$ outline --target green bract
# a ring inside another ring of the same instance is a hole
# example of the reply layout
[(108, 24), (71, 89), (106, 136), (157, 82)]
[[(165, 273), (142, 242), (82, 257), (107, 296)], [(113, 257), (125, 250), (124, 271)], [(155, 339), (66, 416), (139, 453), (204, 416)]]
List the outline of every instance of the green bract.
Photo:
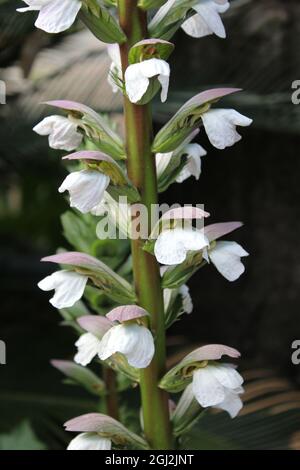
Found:
[(126, 155), (123, 141), (109, 125), (107, 120), (103, 117), (87, 106), (76, 102), (64, 100), (46, 102), (46, 104), (65, 110), (68, 114), (69, 119), (76, 123), (79, 128), (83, 131), (87, 138), (91, 140), (97, 147), (101, 151), (106, 153), (116, 159), (126, 159)]
[(170, 0), (164, 4), (158, 11), (149, 24), (149, 31), (152, 37), (157, 37), (169, 40), (180, 27), (184, 21), (195, 13), (190, 9), (200, 1), (198, 0)]
[(159, 131), (154, 140), (152, 148), (153, 152), (159, 152), (164, 153), (173, 151), (187, 138), (190, 133), (201, 125), (201, 118), (204, 113), (208, 111), (212, 103), (223, 97), (241, 90), (237, 89), (229, 88), (218, 88), (202, 92), (192, 98), (184, 104), (164, 127)]
[(118, 43), (120, 44), (126, 42), (126, 37), (124, 33), (115, 19), (105, 7), (101, 5), (97, 0), (87, 0), (83, 4), (81, 9), (79, 13), (79, 17), (85, 24), (92, 33), (99, 39), (104, 42), (109, 43)]
[(241, 354), (233, 348), (219, 344), (210, 344), (201, 347), (193, 351), (186, 356), (174, 367), (164, 375), (159, 384), (160, 388), (167, 390), (167, 391), (176, 393), (184, 389), (192, 380), (194, 370), (206, 367), (209, 361), (215, 361), (221, 359), (223, 355), (226, 355), (233, 358), (238, 358)]
[(197, 252), (189, 252), (184, 262), (178, 265), (169, 266), (165, 272), (162, 279), (162, 287), (174, 289), (179, 287), (187, 282), (197, 270), (204, 266), (207, 263), (203, 256), (202, 250)]
[(77, 252), (66, 252), (44, 258), (41, 261), (52, 262), (72, 267), (78, 273), (88, 276), (96, 286), (100, 288), (107, 296), (116, 302), (123, 303), (134, 303), (136, 299), (135, 293), (133, 288), (129, 283), (101, 261), (91, 256)]
[(138, 5), (141, 9), (146, 10), (157, 8), (158, 8), (165, 3), (165, 0), (139, 0), (138, 3)]
[(80, 160), (86, 163), (90, 169), (98, 170), (107, 175), (110, 179), (110, 184), (106, 191), (117, 200), (119, 196), (126, 196), (131, 204), (140, 200), (140, 196), (138, 191), (132, 184), (124, 170), (121, 167), (113, 158), (99, 151), (87, 150), (89, 151), (79, 151), (64, 157), (64, 159), (71, 160)]
[(133, 445), (140, 449), (149, 449), (147, 442), (139, 436), (129, 430), (118, 421), (106, 415), (95, 413), (92, 413), (83, 415), (68, 421), (65, 425), (67, 431), (78, 432), (93, 432), (98, 434), (102, 437), (109, 438), (117, 445)]
[(154, 58), (158, 58), (166, 61), (174, 49), (174, 45), (167, 41), (159, 39), (153, 39), (146, 39), (139, 42), (132, 46), (129, 52), (128, 58), (129, 64), (133, 64), (149, 59)]

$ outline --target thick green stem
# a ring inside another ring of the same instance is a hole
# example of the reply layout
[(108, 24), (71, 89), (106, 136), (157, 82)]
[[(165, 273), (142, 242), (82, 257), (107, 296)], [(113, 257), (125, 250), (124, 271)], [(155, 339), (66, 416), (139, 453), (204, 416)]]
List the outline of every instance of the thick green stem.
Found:
[[(135, 287), (140, 305), (151, 314), (150, 326), (155, 337), (155, 355), (149, 367), (141, 370), (140, 383), (145, 435), (149, 443), (153, 449), (172, 449), (173, 445), (168, 405), (168, 395), (158, 387), (159, 378), (164, 374), (166, 354), (165, 347), (164, 306), (160, 278), (159, 267), (154, 257), (142, 250), (142, 240), (132, 240), (132, 248), (133, 266)], [(141, 202), (148, 210), (148, 226), (150, 228), (151, 206), (158, 203), (157, 181), (156, 176), (155, 159), (151, 151), (152, 131), (152, 119), (150, 105), (133, 105), (125, 96), (124, 101), (127, 158), (128, 164), (128, 173), (131, 180), (138, 189), (141, 195)], [(147, 36), (147, 21), (146, 14), (138, 8), (136, 0), (119, 0), (119, 13), (120, 23), (128, 39), (127, 43), (120, 46), (123, 73), (128, 65), (128, 51), (131, 46)]]

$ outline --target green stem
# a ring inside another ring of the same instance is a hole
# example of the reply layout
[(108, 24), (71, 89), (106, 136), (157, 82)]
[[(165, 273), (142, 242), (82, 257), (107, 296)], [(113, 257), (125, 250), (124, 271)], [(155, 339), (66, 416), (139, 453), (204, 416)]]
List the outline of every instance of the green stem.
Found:
[[(149, 367), (141, 370), (140, 384), (145, 435), (149, 443), (153, 449), (172, 449), (173, 445), (168, 405), (168, 395), (158, 387), (158, 383), (165, 370), (166, 353), (165, 348), (165, 332), (163, 296), (160, 279), (159, 266), (154, 256), (142, 250), (142, 240), (132, 240), (132, 250), (134, 281), (139, 303), (144, 308), (151, 314), (150, 327), (155, 337), (155, 355)], [(158, 197), (155, 158), (151, 151), (152, 131), (152, 119), (150, 105), (133, 105), (125, 96), (124, 102), (126, 141), (128, 172), (130, 178), (141, 194), (141, 203), (148, 209), (148, 227), (150, 227), (151, 210), (152, 204), (158, 204)], [(120, 47), (123, 73), (128, 65), (128, 51), (131, 46), (147, 36), (147, 18), (145, 13), (137, 7), (137, 0), (119, 0), (119, 15), (120, 23), (129, 41)]]

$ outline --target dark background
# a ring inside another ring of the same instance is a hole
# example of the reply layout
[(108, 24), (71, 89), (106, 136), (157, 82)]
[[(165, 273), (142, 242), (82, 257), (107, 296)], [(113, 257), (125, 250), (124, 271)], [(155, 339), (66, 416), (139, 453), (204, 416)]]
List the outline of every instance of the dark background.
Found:
[[(209, 151), (203, 160), (203, 172), (198, 183), (191, 178), (181, 185), (175, 184), (162, 196), (161, 201), (185, 203), (204, 203), (213, 221), (243, 220), (244, 227), (226, 238), (238, 241), (251, 255), (245, 259), (246, 272), (236, 283), (229, 283), (210, 266), (198, 272), (189, 283), (194, 303), (194, 313), (172, 327), (170, 343), (198, 344), (208, 342), (220, 342), (234, 346), (243, 353), (242, 368), (270, 369), (293, 382), (299, 388), (300, 367), (291, 363), (291, 342), (300, 337), (299, 325), (300, 281), (299, 219), (300, 186), (299, 181), (300, 107), (291, 103), (291, 83), (300, 78), (299, 52), (300, 7), (297, 1), (262, 0), (258, 1), (232, 1), (232, 9), (224, 20), (229, 37), (225, 42), (213, 36), (196, 41), (179, 32), (176, 37), (176, 50), (171, 59), (172, 72), (171, 91), (167, 105), (163, 107), (158, 103), (155, 108), (155, 125), (157, 129), (184, 100), (203, 89), (218, 85), (242, 87), (244, 92), (227, 101), (226, 106), (232, 106), (253, 119), (255, 124), (241, 130), (243, 141), (221, 152), (211, 147), (202, 129), (198, 140)], [(0, 71), (4, 80), (8, 73), (22, 72), (22, 78), (14, 79), (6, 105), (0, 106), (0, 267), (0, 338), (7, 343), (7, 365), (0, 368), (1, 385), (0, 389), (1, 431), (6, 431), (25, 417), (39, 417), (39, 423), (47, 420), (47, 429), (63, 418), (72, 416), (71, 407), (85, 411), (89, 403), (86, 395), (60, 384), (60, 376), (49, 364), (49, 359), (72, 357), (74, 350), (74, 335), (69, 329), (59, 327), (59, 316), (48, 302), (48, 295), (38, 290), (36, 283), (52, 269), (39, 263), (40, 257), (55, 252), (58, 245), (68, 247), (61, 234), (59, 216), (68, 206), (56, 190), (65, 173), (57, 153), (48, 149), (46, 140), (32, 133), (31, 128), (46, 110), (36, 111), (40, 95), (44, 98), (52, 93), (56, 82), (57, 99), (65, 98), (58, 83), (65, 83), (67, 73), (74, 75), (67, 88), (71, 98), (80, 102), (80, 85), (91, 102), (85, 102), (104, 112), (111, 110), (116, 114), (120, 111), (120, 102), (113, 96), (103, 104), (98, 97), (93, 104), (91, 87), (100, 79), (96, 68), (90, 83), (80, 81), (80, 71), (94, 62), (106, 73), (108, 63), (102, 52), (83, 52), (80, 60), (74, 60), (73, 68), (65, 68), (64, 55), (57, 72), (49, 74), (43, 82), (29, 73), (42, 50), (60, 51), (60, 45), (71, 37), (50, 37), (33, 29), (33, 15), (17, 15), (14, 11), (19, 2), (1, 1), (0, 6)], [(59, 431), (55, 431), (55, 446), (60, 440)], [(42, 424), (38, 432), (44, 437), (45, 432)], [(78, 34), (79, 26), (74, 28), (73, 35)]]

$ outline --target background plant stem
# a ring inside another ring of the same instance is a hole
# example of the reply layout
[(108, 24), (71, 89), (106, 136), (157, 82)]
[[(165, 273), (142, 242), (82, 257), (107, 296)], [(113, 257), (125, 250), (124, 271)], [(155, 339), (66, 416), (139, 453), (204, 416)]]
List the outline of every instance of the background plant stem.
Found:
[[(161, 287), (159, 268), (155, 257), (142, 250), (142, 240), (132, 240), (132, 249), (134, 280), (139, 303), (144, 308), (151, 314), (150, 326), (155, 337), (155, 355), (149, 367), (141, 370), (140, 384), (145, 436), (153, 449), (172, 449), (173, 445), (168, 405), (168, 395), (158, 387), (158, 382), (165, 370), (165, 361), (166, 357), (163, 295)], [(152, 119), (150, 105), (133, 105), (125, 96), (124, 101), (126, 144), (129, 177), (141, 194), (141, 204), (145, 205), (148, 210), (148, 227), (150, 227), (151, 206), (158, 203), (158, 198), (155, 159), (151, 151), (152, 131)], [(119, 0), (119, 15), (120, 23), (128, 39), (126, 43), (120, 46), (123, 74), (128, 65), (128, 51), (131, 46), (147, 36), (147, 14), (138, 8), (136, 0)]]
[(103, 367), (103, 376), (106, 386), (106, 394), (105, 398), (106, 406), (106, 413), (110, 416), (117, 420), (119, 420), (118, 398), (117, 393), (117, 389), (116, 376), (115, 372), (111, 369), (107, 367)]

